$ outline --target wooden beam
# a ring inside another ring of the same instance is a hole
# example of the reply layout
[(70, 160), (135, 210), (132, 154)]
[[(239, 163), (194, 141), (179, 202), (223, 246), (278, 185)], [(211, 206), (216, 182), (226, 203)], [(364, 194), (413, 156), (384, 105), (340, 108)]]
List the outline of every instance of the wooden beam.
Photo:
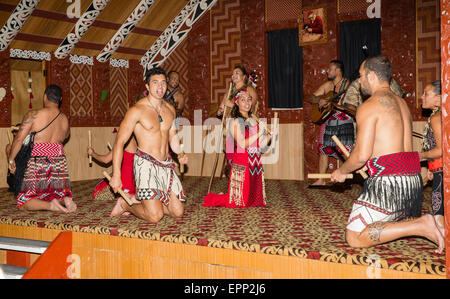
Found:
[(12, 12), (7, 21), (0, 30), (0, 51), (6, 50), (19, 32), (22, 28), (22, 27), (29, 18), (35, 9), (39, 2), (39, 0), (28, 1), (22, 0), (16, 5), (18, 6), (13, 6)]
[(110, 0), (93, 0), (92, 2), (86, 10), (77, 21), (71, 30), (64, 39), (63, 41), (55, 51), (54, 54), (56, 58), (63, 59), (68, 56), (92, 25), (95, 20), (106, 7), (108, 5)]
[[(44, 10), (40, 9), (35, 9), (31, 15), (33, 17), (39, 17), (59, 21), (70, 23), (76, 23), (78, 19), (74, 18), (69, 18), (66, 14), (57, 12)], [(115, 30), (119, 30), (121, 28), (122, 24), (106, 21), (99, 20), (95, 20), (91, 26), (96, 27), (107, 29)], [(160, 36), (163, 31), (159, 30), (141, 27), (136, 27), (133, 29), (133, 33), (138, 34), (152, 36)], [(13, 12), (15, 8), (15, 5), (0, 2), (0, 11)]]
[(128, 36), (135, 28), (135, 27), (142, 19), (153, 5), (155, 0), (141, 0), (140, 2), (129, 16), (125, 22), (111, 39), (108, 43), (97, 56), (97, 60), (101, 62), (105, 62), (109, 59), (125, 40)]
[(187, 35), (196, 21), (208, 10), (217, 3), (217, 0), (201, 0), (203, 1), (190, 0), (186, 5), (168, 26), (151, 47), (141, 59), (141, 64), (144, 68), (144, 73), (153, 67), (161, 65), (184, 39)]
[[(32, 42), (55, 45), (60, 45), (63, 39), (59, 38), (38, 35), (26, 33), (18, 33), (15, 40), (18, 40)], [(126, 54), (137, 55), (141, 56), (145, 54), (146, 50), (142, 49), (125, 47), (119, 47), (115, 52)], [(99, 51), (103, 49), (104, 45), (102, 44), (81, 41), (77, 43), (76, 48), (79, 48), (95, 50), (99, 50)]]

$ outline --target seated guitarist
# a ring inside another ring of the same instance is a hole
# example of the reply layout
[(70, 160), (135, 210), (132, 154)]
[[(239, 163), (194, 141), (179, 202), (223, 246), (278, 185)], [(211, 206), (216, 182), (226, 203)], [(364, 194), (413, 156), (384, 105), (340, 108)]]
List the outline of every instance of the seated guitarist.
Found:
[[(321, 124), (318, 150), (319, 156), (319, 173), (326, 173), (328, 168), (329, 156), (339, 159), (343, 154), (332, 139), (335, 134), (350, 153), (354, 143), (354, 125), (352, 116), (342, 111), (334, 110), (326, 120), (325, 122)], [(330, 103), (322, 97), (332, 92), (333, 96), (341, 94), (336, 101), (339, 100), (339, 104), (344, 105), (341, 102), (344, 94), (350, 82), (343, 76), (343, 63), (338, 60), (331, 60), (328, 66), (327, 71), (328, 81), (321, 85), (313, 94), (308, 101), (311, 103), (319, 103), (319, 109)], [(312, 185), (325, 185), (325, 180), (319, 179)], [(356, 107), (352, 105), (346, 105), (347, 110), (356, 111)]]

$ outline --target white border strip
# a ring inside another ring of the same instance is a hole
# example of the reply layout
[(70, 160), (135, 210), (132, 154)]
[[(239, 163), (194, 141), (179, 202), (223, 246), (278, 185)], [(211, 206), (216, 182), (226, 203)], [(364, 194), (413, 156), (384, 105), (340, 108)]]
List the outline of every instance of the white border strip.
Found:
[(12, 47), (10, 50), (10, 57), (13, 58), (29, 59), (38, 60), (43, 60), (50, 61), (51, 59), (51, 53), (47, 52), (41, 52), (29, 50), (13, 49)]

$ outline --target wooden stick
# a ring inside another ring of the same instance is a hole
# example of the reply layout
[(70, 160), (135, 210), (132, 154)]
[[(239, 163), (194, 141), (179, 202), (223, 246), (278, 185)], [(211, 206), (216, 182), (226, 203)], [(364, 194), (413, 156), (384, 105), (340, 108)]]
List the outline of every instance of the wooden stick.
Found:
[[(258, 116), (257, 115), (253, 115), (253, 116), (256, 120), (258, 123), (259, 124), (260, 124), (260, 120)], [(269, 134), (273, 134), (272, 133), (270, 129), (268, 124), (266, 129)], [(277, 119), (278, 117), (278, 112), (275, 112), (274, 115), (274, 119)]]
[[(334, 141), (344, 154), (346, 159), (348, 159), (350, 155), (350, 154), (348, 151), (338, 138), (334, 135), (335, 136), (332, 136), (333, 141)], [(368, 177), (368, 176), (365, 171), (361, 170), (356, 171), (364, 178), (362, 179), (367, 179)]]
[[(219, 141), (216, 147), (216, 153), (215, 160), (213, 166), (212, 173), (211, 175), (207, 194), (209, 194), (211, 189), (212, 184), (217, 167), (220, 152), (219, 154), (220, 146), (222, 145), (223, 141), (223, 131), (225, 124), (228, 106), (224, 104), (224, 109), (222, 118), (220, 136)], [(232, 81), (230, 84), (227, 97), (229, 99), (231, 95), (232, 87)]]
[(423, 135), (417, 132), (413, 131), (412, 132), (412, 136), (420, 139), (422, 139), (425, 137)]
[(110, 143), (109, 141), (107, 144), (108, 149), (109, 149), (111, 152), (113, 148), (111, 144)]
[[(185, 167), (184, 167), (185, 165), (184, 164), (180, 162), (180, 173), (184, 173), (185, 171)], [(181, 145), (181, 150), (180, 154), (182, 158), (185, 155), (184, 150), (184, 145)]]
[[(130, 207), (133, 204), (131, 200), (127, 195), (122, 189), (119, 189), (118, 192), (124, 199), (128, 204)], [(111, 179), (111, 178), (108, 173), (104, 171), (103, 174), (108, 180), (109, 182)]]
[(220, 146), (222, 145), (223, 141), (223, 131), (225, 119), (225, 113), (227, 112), (227, 108), (228, 108), (225, 104), (221, 127), (219, 141), (216, 147), (216, 154), (211, 175), (207, 194), (209, 194), (211, 189), (212, 184), (215, 174), (217, 167), (219, 156), (220, 152), (219, 154)]
[[(202, 156), (201, 167), (200, 176), (202, 176), (204, 163), (206, 152), (205, 153), (206, 141), (206, 136), (208, 136), (212, 130), (212, 126), (208, 126), (207, 131), (205, 136), (205, 140), (203, 141)], [(226, 116), (226, 110), (227, 106), (225, 104), (224, 106), (224, 111), (222, 115), (222, 128), (224, 123), (223, 121)], [(230, 86), (228, 91), (227, 98), (228, 99), (230, 98), (233, 84), (234, 83), (230, 82)]]
[[(91, 130), (89, 130), (88, 133), (88, 146), (91, 147), (92, 147), (92, 137)], [(93, 156), (89, 155), (89, 165), (92, 165), (92, 157)]]
[(274, 119), (278, 119), (279, 117), (278, 116), (278, 112), (275, 112), (274, 115)]
[(9, 142), (9, 144), (12, 145), (13, 139), (14, 139), (12, 134), (11, 130), (9, 130), (7, 131)]
[(212, 127), (210, 126), (208, 126), (207, 129), (204, 141), (203, 142), (202, 152), (201, 169), (200, 176), (202, 176), (203, 172), (204, 162), (206, 153), (205, 149), (206, 145), (206, 138), (212, 130)]
[[(331, 179), (331, 174), (327, 173), (311, 173), (313, 174), (308, 174), (308, 179)], [(353, 178), (353, 174), (347, 174), (346, 177), (346, 179), (351, 179)]]

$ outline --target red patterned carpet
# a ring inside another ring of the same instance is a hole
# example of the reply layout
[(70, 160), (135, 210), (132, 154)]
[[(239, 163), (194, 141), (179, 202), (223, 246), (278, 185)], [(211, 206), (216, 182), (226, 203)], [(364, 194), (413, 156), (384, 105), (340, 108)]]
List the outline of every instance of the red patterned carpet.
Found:
[[(445, 255), (433, 253), (437, 246), (423, 238), (406, 238), (368, 249), (353, 249), (346, 245), (343, 231), (354, 200), (362, 189), (357, 183), (346, 189), (311, 189), (305, 182), (266, 180), (267, 207), (239, 209), (217, 208), (207, 208), (201, 206), (210, 178), (185, 177), (183, 184), (187, 193), (192, 197), (185, 205), (185, 215), (179, 219), (173, 219), (166, 216), (159, 224), (153, 225), (132, 216), (125, 216), (113, 218), (108, 217), (115, 201), (109, 193), (105, 193), (93, 200), (92, 193), (97, 181), (73, 182), (73, 195), (79, 209), (74, 213), (67, 215), (50, 212), (27, 212), (17, 210), (14, 196), (5, 189), (0, 189), (0, 223), (103, 234), (163, 241), (265, 253), (269, 254), (294, 256), (331, 262), (364, 265), (372, 265), (369, 256), (379, 255), (381, 268), (412, 272), (445, 275)], [(224, 179), (220, 180), (216, 179), (212, 192), (226, 192), (228, 182)], [(428, 213), (431, 209), (431, 191), (428, 187), (425, 191), (423, 211)]]

